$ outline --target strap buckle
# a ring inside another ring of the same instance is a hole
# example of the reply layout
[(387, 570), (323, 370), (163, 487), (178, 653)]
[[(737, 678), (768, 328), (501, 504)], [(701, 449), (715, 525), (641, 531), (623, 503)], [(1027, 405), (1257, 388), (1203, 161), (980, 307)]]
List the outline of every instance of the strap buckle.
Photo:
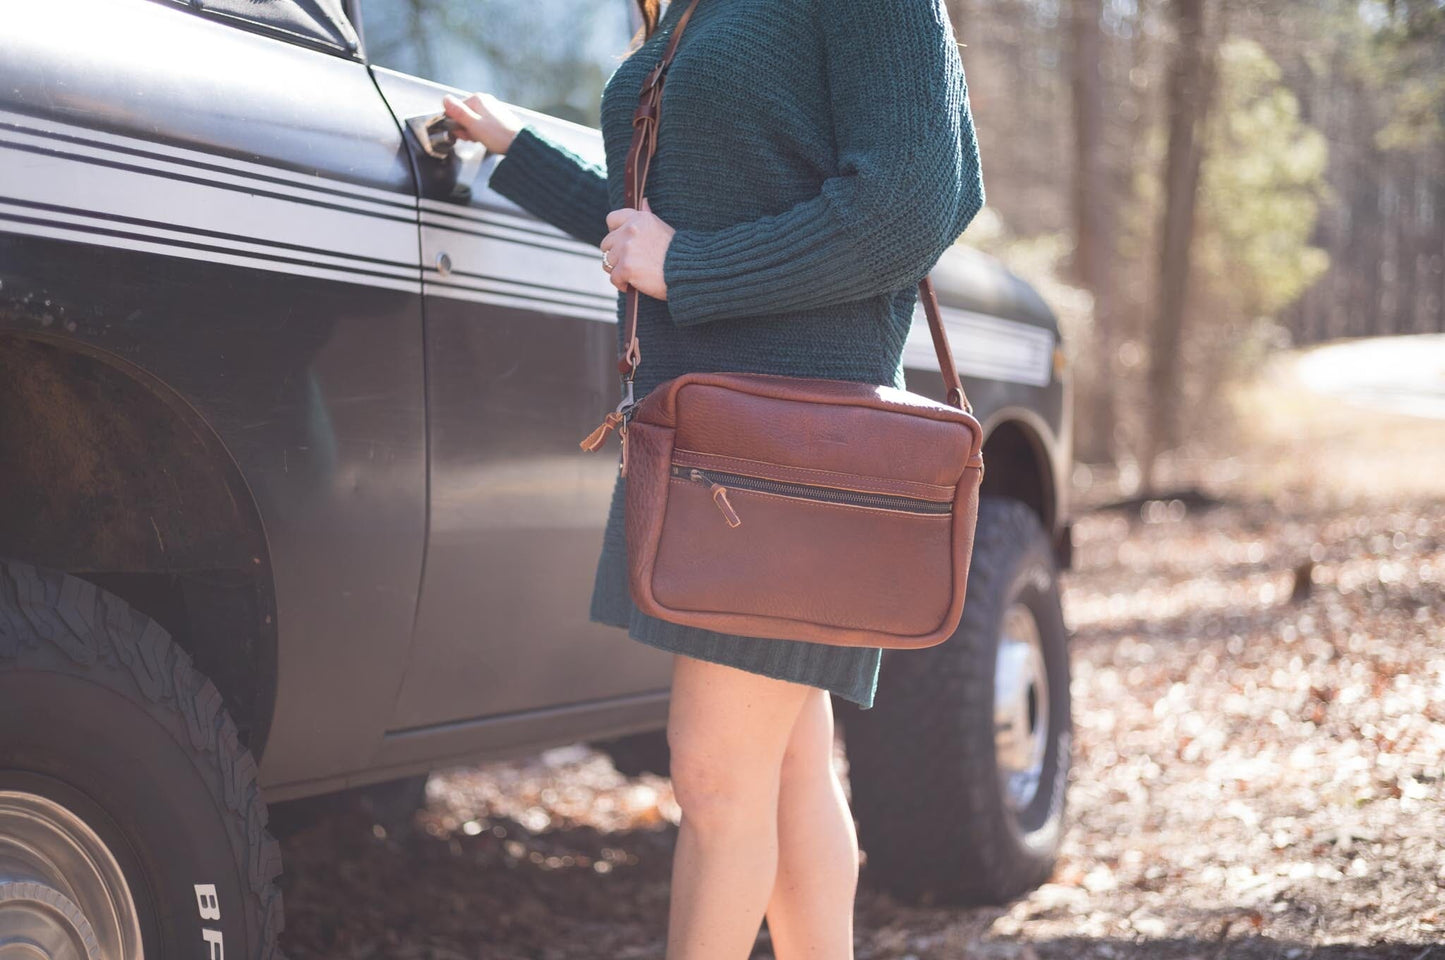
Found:
[(651, 88), (660, 82), (667, 69), (669, 61), (666, 57), (658, 61), (649, 71), (645, 76), (641, 89), (645, 91)]

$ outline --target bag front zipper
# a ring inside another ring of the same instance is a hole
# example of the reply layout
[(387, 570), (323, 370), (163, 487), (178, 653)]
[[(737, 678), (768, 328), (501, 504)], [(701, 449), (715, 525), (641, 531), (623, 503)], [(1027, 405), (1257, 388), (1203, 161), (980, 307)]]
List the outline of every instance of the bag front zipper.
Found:
[(739, 527), (741, 520), (727, 497), (728, 488), (748, 490), (801, 499), (887, 510), (934, 515), (952, 514), (953, 506), (951, 501), (932, 500), (901, 495), (868, 493), (818, 485), (771, 479), (673, 464), (670, 469), (672, 477), (709, 484), (715, 502), (731, 527)]

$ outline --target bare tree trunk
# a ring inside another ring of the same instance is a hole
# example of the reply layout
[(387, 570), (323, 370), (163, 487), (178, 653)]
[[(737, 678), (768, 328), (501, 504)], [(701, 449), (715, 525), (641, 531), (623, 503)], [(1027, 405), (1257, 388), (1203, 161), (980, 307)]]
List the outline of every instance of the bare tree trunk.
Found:
[(1191, 246), (1202, 160), (1202, 129), (1211, 104), (1215, 76), (1215, 42), (1207, 20), (1209, 0), (1172, 0), (1171, 11), (1177, 28), (1176, 53), (1170, 66), (1167, 90), (1169, 137), (1164, 173), (1165, 199), (1157, 265), (1157, 300), (1149, 354), (1147, 432), (1141, 467), (1141, 487), (1146, 494), (1154, 491), (1154, 470), (1159, 454), (1177, 442), (1181, 355), (1191, 258)]
[[(1426, 327), (1427, 332), (1436, 332), (1445, 333), (1445, 270), (1436, 270), (1436, 288), (1433, 295), (1434, 315), (1433, 319), (1434, 329)], [(1445, 180), (1437, 179), (1434, 188), (1434, 208), (1436, 217), (1445, 218)], [(1445, 144), (1437, 152), (1440, 165), (1436, 169), (1445, 169)]]
[(1118, 345), (1115, 286), (1114, 210), (1118, 202), (1112, 190), (1104, 144), (1106, 125), (1101, 28), (1102, 0), (1073, 0), (1071, 22), (1071, 61), (1075, 163), (1072, 197), (1076, 239), (1072, 268), (1076, 282), (1091, 292), (1093, 299), (1093, 347), (1099, 368), (1089, 395), (1080, 401), (1089, 411), (1086, 428), (1078, 431), (1081, 459), (1110, 463), (1114, 462), (1115, 398), (1113, 369)]

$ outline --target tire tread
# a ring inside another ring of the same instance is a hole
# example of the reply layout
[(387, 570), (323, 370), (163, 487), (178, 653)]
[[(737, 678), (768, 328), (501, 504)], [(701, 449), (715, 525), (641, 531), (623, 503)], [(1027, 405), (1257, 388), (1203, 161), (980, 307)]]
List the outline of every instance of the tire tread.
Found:
[[(852, 799), (861, 842), (869, 857), (866, 871), (898, 898), (917, 903), (1002, 904), (1045, 881), (1054, 867), (1051, 859), (1018, 857), (1007, 834), (970, 821), (956, 811), (986, 811), (998, 806), (996, 762), (992, 750), (960, 749), (969, 742), (969, 728), (992, 730), (993, 673), (992, 633), (1022, 552), (1048, 545), (1035, 514), (1024, 502), (1009, 498), (983, 497), (980, 503), (964, 613), (958, 630), (945, 644), (919, 651), (885, 651), (879, 701), (871, 711), (849, 711), (844, 728), (850, 767)], [(959, 709), (920, 709), (918, 704), (958, 704)]]
[[(142, 696), (157, 710), (178, 712), (207, 785), (227, 810), (247, 852), (244, 873), (259, 907), (261, 952), (258, 960), (285, 960), (276, 942), (284, 926), (283, 896), (276, 882), (282, 868), (279, 845), (266, 829), (266, 807), (258, 785), (256, 763), (239, 740), (236, 726), (214, 684), (195, 669), (190, 658), (158, 623), (135, 610), (119, 598), (76, 576), (0, 559), (0, 659), (14, 659), (26, 637), (50, 643), (78, 666), (90, 666), (107, 656), (126, 670)], [(11, 611), (18, 615), (22, 623), (15, 623)]]

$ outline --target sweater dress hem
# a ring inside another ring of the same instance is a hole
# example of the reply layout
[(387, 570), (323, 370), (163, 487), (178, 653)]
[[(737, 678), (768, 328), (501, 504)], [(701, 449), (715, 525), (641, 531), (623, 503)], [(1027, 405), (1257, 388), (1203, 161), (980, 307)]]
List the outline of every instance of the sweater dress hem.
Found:
[[(834, 683), (820, 683), (801, 680), (783, 670), (771, 668), (765, 662), (757, 661), (739, 663), (736, 658), (709, 646), (699, 646), (689, 641), (677, 638), (675, 634), (643, 635), (633, 628), (629, 632), (629, 638), (656, 648), (764, 675), (774, 679), (820, 688), (856, 704), (863, 710), (872, 709), (873, 697), (871, 693), (865, 697), (859, 695), (853, 686)], [(755, 638), (718, 634), (717, 638), (728, 641), (731, 646), (738, 641), (759, 639)]]
[[(852, 684), (840, 680), (809, 678), (785, 667), (775, 665), (776, 661), (765, 652), (767, 648), (755, 646), (759, 642), (790, 644), (797, 642), (717, 633), (711, 631), (679, 632), (679, 625), (657, 620), (638, 613), (636, 620), (627, 625), (596, 615), (589, 616), (591, 622), (628, 630), (631, 639), (661, 650), (740, 669), (772, 678), (822, 689), (858, 705), (860, 709), (867, 710), (873, 708), (876, 685), (858, 676)], [(666, 630), (649, 629), (649, 624), (666, 624)], [(807, 658), (794, 658), (790, 663), (799, 663)], [(697, 633), (703, 635), (700, 643)]]

